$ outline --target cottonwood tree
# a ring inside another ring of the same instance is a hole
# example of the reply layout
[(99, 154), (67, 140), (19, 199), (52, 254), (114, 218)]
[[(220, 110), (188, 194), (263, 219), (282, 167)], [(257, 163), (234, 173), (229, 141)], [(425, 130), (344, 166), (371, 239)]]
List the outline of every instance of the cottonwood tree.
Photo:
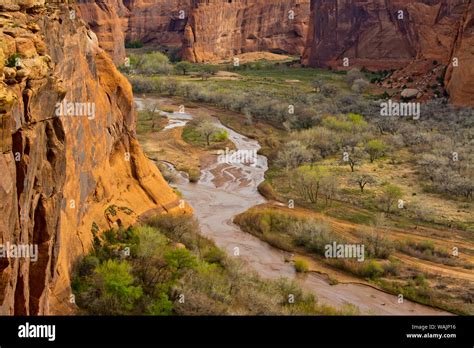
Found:
[(278, 152), (277, 159), (277, 164), (285, 168), (287, 172), (291, 169), (296, 168), (311, 159), (311, 154), (305, 146), (299, 141), (293, 140), (284, 145), (283, 149)]
[(423, 154), (419, 160), (417, 162), (418, 166), (419, 165), (424, 176), (429, 177), (430, 181), (434, 181), (434, 170), (438, 168), (441, 168), (447, 165), (447, 160), (441, 157), (433, 155), (434, 154)]
[(182, 72), (183, 75), (186, 75), (188, 71), (190, 71), (192, 67), (192, 65), (190, 62), (186, 61), (180, 61), (182, 62), (178, 62), (175, 66), (175, 69), (178, 71)]
[(336, 194), (339, 187), (339, 182), (338, 178), (334, 175), (323, 175), (323, 176), (320, 182), (320, 191), (322, 195), (325, 199), (325, 204), (329, 206), (336, 195)]
[(381, 135), (384, 135), (385, 133), (396, 134), (398, 131), (400, 127), (400, 120), (396, 118), (390, 117), (382, 116), (378, 118), (377, 117), (376, 125)]
[(362, 93), (366, 91), (370, 84), (368, 81), (362, 78), (358, 78), (360, 79), (355, 80), (351, 87), (352, 91), (356, 92), (357, 93)]
[(452, 187), (452, 193), (456, 194), (457, 195), (462, 196), (469, 200), (473, 200), (474, 190), (474, 178), (471, 174), (471, 177), (466, 177), (456, 176), (453, 181), (454, 181)]
[(383, 156), (385, 152), (386, 148), (385, 144), (380, 140), (374, 139), (369, 141), (368, 141), (365, 147), (365, 150), (369, 156), (370, 162), (372, 163), (377, 159)]
[(157, 112), (159, 108), (159, 105), (156, 103), (152, 103), (154, 104), (146, 104), (144, 108), (146, 113), (147, 118), (151, 120), (152, 121), (152, 125), (151, 127), (152, 131), (155, 131), (157, 119), (161, 117)]
[(302, 166), (293, 172), (294, 185), (297, 191), (302, 198), (311, 203), (317, 204), (319, 195), (321, 194), (321, 188), (323, 184), (323, 180), (325, 180), (328, 174), (326, 170), (322, 168), (318, 167)]
[(343, 157), (342, 160), (344, 164), (348, 164), (351, 168), (351, 172), (355, 172), (355, 166), (358, 165), (362, 164), (363, 162), (366, 158), (366, 154), (362, 149), (358, 148), (354, 148), (353, 151), (347, 151), (343, 153)]
[(394, 204), (398, 202), (398, 200), (402, 198), (402, 190), (398, 186), (391, 184), (389, 184), (384, 187), (381, 198), (380, 199), (385, 211), (385, 212), (390, 213), (392, 208), (393, 208)]
[(207, 119), (201, 121), (196, 128), (196, 130), (201, 136), (205, 138), (207, 146), (210, 146), (210, 141), (212, 136), (220, 132), (220, 130), (211, 120)]
[(365, 192), (364, 191), (365, 186), (369, 184), (374, 184), (377, 182), (374, 177), (368, 174), (359, 174), (349, 179), (349, 183), (351, 184), (355, 184), (359, 186), (361, 193)]
[(325, 158), (337, 152), (338, 149), (337, 142), (338, 137), (336, 133), (324, 127), (315, 127), (310, 129), (304, 130), (297, 134), (297, 139), (301, 141), (312, 152), (311, 156), (313, 161), (318, 159), (320, 157)]

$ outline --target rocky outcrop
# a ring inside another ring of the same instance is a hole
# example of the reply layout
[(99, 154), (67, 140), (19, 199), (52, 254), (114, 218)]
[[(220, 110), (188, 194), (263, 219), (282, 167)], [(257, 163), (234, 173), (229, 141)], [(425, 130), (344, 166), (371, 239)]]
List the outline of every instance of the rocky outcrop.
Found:
[(90, 250), (94, 236), (109, 228), (133, 223), (143, 213), (174, 211), (185, 213), (189, 208), (180, 209), (178, 198), (165, 182), (157, 169), (144, 155), (135, 137), (135, 113), (131, 88), (126, 79), (118, 73), (111, 59), (98, 45), (96, 35), (70, 12), (76, 9), (74, 5), (33, 2), (16, 1), (12, 4), (0, 5), (0, 59), (0, 63), (0, 201), (0, 245), (38, 246), (38, 259), (11, 256), (0, 256), (0, 314), (34, 315), (39, 314), (64, 314), (74, 310), (69, 278), (74, 262)]
[(128, 24), (126, 31), (126, 41), (139, 41), (146, 45), (165, 46), (179, 48), (181, 47), (185, 28), (188, 18), (192, 11), (193, 5), (193, 0), (127, 0), (125, 2), (130, 12)]
[[(473, 68), (473, 41), (472, 1), (456, 0), (407, 1), (397, 0), (370, 0), (360, 1), (338, 0), (311, 0), (311, 19), (303, 61), (306, 65), (318, 67), (350, 68), (356, 66), (376, 70), (402, 69), (393, 75), (385, 87), (399, 87), (406, 86), (426, 90), (438, 84), (441, 89), (445, 68), (449, 68), (446, 79), (451, 98), (456, 103), (473, 105), (472, 98), (468, 98), (469, 93), (473, 95), (472, 83), (468, 77)], [(459, 60), (459, 69), (451, 64), (455, 55)], [(349, 58), (349, 67), (343, 67), (343, 58)]]
[[(447, 90), (453, 103), (461, 105), (467, 105), (474, 106), (474, 1), (471, 0), (464, 14), (463, 19), (459, 28), (451, 57), (451, 63), (448, 67), (445, 82)], [(453, 64), (455, 59), (458, 61), (458, 65)]]
[(170, 47), (179, 50), (182, 44), (185, 26), (192, 10), (192, 0), (77, 0), (79, 11), (79, 17), (86, 21), (99, 38), (100, 46), (112, 56), (116, 65), (123, 64), (125, 57), (125, 43), (135, 41), (156, 47)]
[(96, 34), (99, 38), (99, 43), (102, 48), (109, 53), (116, 65), (123, 65), (125, 57), (125, 34), (128, 24), (129, 11), (124, 5), (122, 0), (78, 0), (77, 4), (79, 11), (78, 16), (87, 21), (90, 27)]
[(297, 55), (302, 54), (305, 44), (309, 15), (309, 0), (239, 0), (235, 1), (213, 0), (200, 1), (196, 0), (192, 12), (185, 29), (183, 48), (183, 58), (196, 62), (200, 62), (233, 56), (237, 54), (256, 51), (271, 51)]
[(116, 63), (122, 63), (125, 53), (123, 49), (124, 41), (138, 41), (146, 45), (161, 46), (181, 49), (183, 57), (191, 61), (198, 62), (228, 57), (241, 53), (257, 51), (274, 51), (298, 55), (302, 53), (305, 46), (307, 27), (309, 16), (309, 0), (239, 0), (235, 1), (219, 0), (116, 0), (112, 1), (98, 0), (79, 0), (80, 17), (84, 19), (98, 35), (101, 46), (113, 56)]

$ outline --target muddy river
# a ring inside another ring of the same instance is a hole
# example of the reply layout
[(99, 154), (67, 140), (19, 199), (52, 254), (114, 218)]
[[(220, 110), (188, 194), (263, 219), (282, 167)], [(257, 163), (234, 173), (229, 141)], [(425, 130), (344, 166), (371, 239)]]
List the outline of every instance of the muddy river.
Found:
[[(363, 284), (343, 284), (330, 285), (326, 277), (314, 272), (310, 272), (304, 275), (296, 274), (293, 264), (287, 261), (289, 254), (275, 248), (242, 230), (232, 222), (236, 215), (267, 201), (257, 192), (257, 187), (264, 179), (264, 174), (268, 167), (266, 157), (260, 155), (251, 163), (219, 163), (217, 156), (201, 170), (199, 183), (190, 183), (182, 173), (174, 184), (193, 208), (204, 235), (210, 238), (221, 248), (232, 256), (241, 258), (263, 278), (272, 279), (283, 277), (294, 279), (307, 291), (316, 295), (318, 302), (339, 308), (348, 303), (357, 307), (362, 314), (393, 315), (442, 315), (447, 313), (406, 300), (399, 304), (397, 297)], [(238, 150), (245, 150), (251, 153), (260, 148), (258, 142), (248, 138), (226, 127), (217, 119), (212, 119), (216, 126), (226, 130)], [(170, 128), (184, 126), (188, 120), (192, 118), (192, 109), (188, 109), (186, 113), (165, 113), (169, 120), (168, 126), (161, 132), (165, 132)], [(136, 97), (137, 108), (143, 107), (143, 99)], [(152, 97), (146, 97), (149, 102)], [(173, 103), (167, 99), (167, 103)]]

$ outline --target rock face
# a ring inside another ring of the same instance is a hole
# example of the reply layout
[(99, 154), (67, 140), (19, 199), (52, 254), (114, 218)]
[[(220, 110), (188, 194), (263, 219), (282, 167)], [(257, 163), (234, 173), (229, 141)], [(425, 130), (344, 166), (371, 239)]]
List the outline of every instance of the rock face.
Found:
[(126, 31), (126, 40), (131, 41), (138, 40), (145, 44), (150, 44), (158, 46), (167, 46), (179, 48), (181, 47), (186, 24), (193, 7), (193, 0), (127, 0), (125, 2), (130, 12), (128, 24)]
[[(338, 0), (311, 0), (311, 17), (303, 62), (308, 66), (342, 68), (344, 58), (348, 58), (351, 67), (357, 66), (375, 70), (404, 68), (393, 75), (394, 79), (399, 80), (409, 78), (415, 80), (413, 88), (423, 89), (431, 86), (444, 77), (444, 71), (447, 66), (446, 84), (452, 100), (458, 104), (473, 105), (472, 95), (474, 91), (472, 81), (468, 77), (474, 67), (473, 39), (474, 35), (473, 10), (473, 1), (455, 0), (406, 1), (400, 0), (370, 0), (360, 1)], [(458, 58), (460, 67), (454, 67), (452, 62), (454, 58)]]
[(445, 83), (448, 91), (451, 97), (451, 101), (456, 104), (474, 106), (474, 1), (471, 0), (464, 14), (458, 33), (453, 50), (452, 59), (457, 58), (459, 62), (458, 67), (454, 67), (452, 63), (448, 66)]
[[(184, 213), (189, 209), (179, 209), (178, 198), (165, 182), (156, 167), (146, 159), (135, 137), (135, 113), (131, 88), (125, 77), (119, 74), (110, 58), (98, 45), (96, 36), (78, 19), (70, 15), (75, 5), (54, 4), (22, 1), (0, 6), (0, 59), (0, 103), (0, 244), (37, 245), (39, 251), (37, 260), (17, 257), (0, 257), (0, 315), (66, 314), (75, 309), (71, 302), (70, 275), (74, 262), (90, 250), (94, 235), (108, 228), (133, 223), (139, 215), (153, 211), (160, 212), (173, 211)], [(59, 105), (66, 106), (61, 112)]]
[(101, 46), (114, 57), (114, 61), (122, 63), (124, 58), (124, 41), (136, 41), (155, 46), (165, 46), (180, 49), (185, 59), (196, 62), (229, 57), (241, 53), (256, 51), (273, 51), (299, 55), (305, 47), (307, 27), (309, 19), (310, 0), (240, 0), (236, 1), (220, 0), (115, 0), (111, 1), (101, 0), (79, 0), (80, 17), (89, 23), (98, 36)]
[(79, 10), (78, 17), (85, 19), (91, 28), (99, 38), (99, 45), (110, 54), (115, 64), (120, 65), (124, 63), (125, 55), (125, 34), (128, 24), (129, 11), (124, 5), (122, 0), (78, 0), (77, 5)]
[(185, 29), (183, 48), (183, 58), (195, 62), (199, 62), (228, 57), (242, 53), (257, 51), (272, 51), (298, 55), (302, 53), (305, 44), (309, 14), (309, 0), (243, 0), (237, 1), (209, 0), (204, 1), (200, 0), (194, 2), (194, 7)]
[(125, 42), (138, 41), (147, 45), (174, 47), (177, 51), (181, 48), (186, 23), (193, 7), (192, 0), (77, 0), (79, 11), (79, 17), (85, 20), (97, 35), (99, 39), (100, 46), (112, 56), (116, 65), (123, 64), (125, 57)]

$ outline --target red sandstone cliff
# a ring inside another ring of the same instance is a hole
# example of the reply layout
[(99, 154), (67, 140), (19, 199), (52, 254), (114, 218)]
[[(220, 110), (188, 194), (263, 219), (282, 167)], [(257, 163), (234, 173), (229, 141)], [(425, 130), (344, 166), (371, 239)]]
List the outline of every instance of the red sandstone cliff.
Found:
[(192, 0), (78, 0), (79, 17), (85, 20), (97, 35), (99, 39), (100, 46), (112, 56), (116, 65), (122, 65), (125, 58), (125, 41), (139, 41), (146, 45), (174, 47), (178, 49), (181, 47), (186, 23), (192, 10)]
[(192, 61), (199, 62), (228, 57), (242, 53), (256, 51), (275, 51), (298, 55), (302, 53), (305, 44), (309, 14), (309, 0), (240, 0), (234, 1), (212, 0), (195, 1), (194, 8), (186, 26), (183, 47), (183, 58)]
[[(158, 170), (145, 157), (135, 137), (135, 113), (131, 88), (126, 79), (118, 73), (111, 59), (98, 45), (96, 36), (77, 18), (70, 19), (75, 6), (43, 4), (43, 0), (10, 0), (0, 6), (0, 207), (0, 243), (37, 244), (39, 249), (38, 261), (21, 258), (0, 258), (0, 314), (63, 314), (71, 311), (69, 277), (74, 261), (90, 249), (95, 231), (133, 223), (140, 214), (150, 210), (162, 211), (179, 210), (178, 199), (162, 178)], [(95, 105), (95, 118), (56, 115), (57, 104), (62, 101)], [(6, 58), (9, 66), (3, 66)]]
[(113, 57), (116, 64), (121, 64), (125, 56), (124, 41), (140, 41), (145, 44), (157, 46), (181, 47), (184, 58), (193, 61), (204, 61), (232, 56), (240, 53), (256, 51), (275, 51), (298, 55), (302, 53), (305, 46), (307, 27), (309, 16), (309, 0), (215, 0), (211, 1), (187, 0), (79, 0), (80, 17), (84, 19), (98, 35), (101, 46)]
[[(407, 79), (415, 80), (413, 87), (422, 90), (436, 82), (437, 78), (443, 78), (444, 68), (448, 68), (446, 79), (447, 89), (451, 95), (451, 100), (461, 105), (474, 105), (473, 97), (474, 91), (472, 79), (474, 66), (474, 41), (473, 0), (432, 0), (428, 1), (378, 0), (351, 1), (347, 0), (311, 0), (311, 16), (306, 47), (303, 60), (306, 65), (318, 67), (332, 66), (338, 68), (342, 67), (343, 58), (349, 58), (350, 66), (364, 67), (375, 70), (384, 69), (401, 69), (392, 76), (396, 81), (393, 87), (405, 84)], [(455, 57), (459, 59), (459, 67), (453, 67), (451, 60)], [(404, 18), (399, 18), (400, 13)]]
[(445, 81), (446, 87), (451, 97), (451, 101), (457, 104), (474, 106), (474, 1), (471, 0), (464, 14), (463, 19), (459, 28), (451, 57), (451, 59), (457, 58), (459, 61), (459, 67), (454, 67), (452, 63), (448, 67)]
[(122, 0), (77, 0), (77, 6), (79, 11), (78, 16), (87, 21), (90, 27), (96, 34), (99, 38), (99, 43), (101, 47), (111, 55), (115, 64), (120, 65), (124, 63), (125, 55), (125, 32), (128, 25), (128, 21), (129, 11), (124, 5)]
[(130, 12), (128, 24), (126, 31), (126, 39), (129, 41), (138, 40), (146, 44), (158, 45), (176, 47), (181, 47), (185, 26), (192, 9), (192, 0), (123, 0)]

